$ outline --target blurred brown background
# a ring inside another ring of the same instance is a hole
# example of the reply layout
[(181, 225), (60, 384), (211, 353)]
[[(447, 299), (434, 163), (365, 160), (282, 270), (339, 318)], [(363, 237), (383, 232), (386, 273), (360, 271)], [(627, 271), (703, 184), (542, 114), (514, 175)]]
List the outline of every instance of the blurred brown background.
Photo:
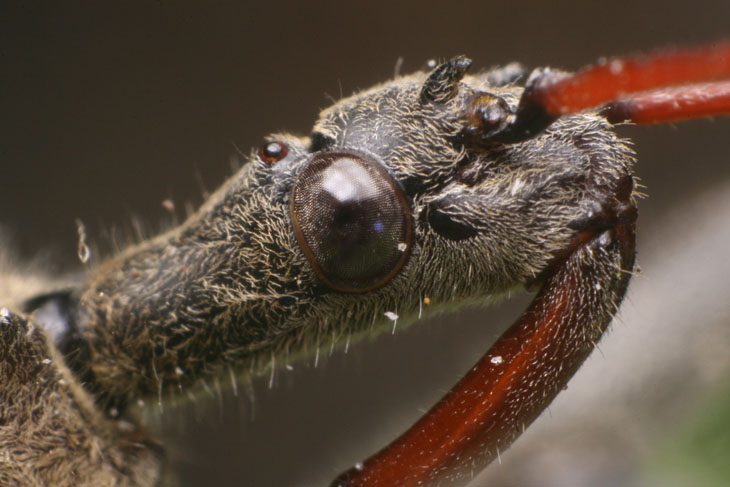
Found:
[[(361, 2), (346, 6), (308, 2), (129, 2), (113, 6), (95, 2), (1, 3), (0, 20), (0, 230), (24, 259), (50, 253), (59, 270), (77, 270), (75, 217), (85, 222), (90, 241), (108, 250), (106, 232), (130, 233), (130, 216), (141, 216), (153, 231), (168, 216), (160, 203), (170, 197), (182, 215), (184, 202), (201, 203), (202, 187), (212, 190), (230, 174), (230, 160), (240, 147), (245, 154), (269, 132), (283, 130), (306, 134), (319, 111), (334, 99), (391, 77), (398, 57), (404, 58), (403, 71), (418, 69), (426, 59), (468, 54), (477, 68), (518, 60), (531, 68), (542, 64), (573, 70), (602, 56), (730, 36), (730, 2), (718, 0), (695, 4), (686, 1), (612, 2), (491, 2), (483, 0), (450, 5), (446, 2)], [(254, 399), (225, 397), (163, 415), (163, 428), (172, 439), (168, 447), (184, 486), (319, 486), (393, 437), (432, 403), (474, 362), (526, 302), (521, 301), (432, 321), (335, 354), (315, 369), (311, 363), (294, 364), (294, 370), (279, 372), (270, 391), (267, 377), (253, 383)], [(641, 242), (650, 241), (659, 223), (700, 194), (730, 180), (729, 119), (661, 127), (620, 129), (634, 140), (640, 161), (637, 170), (651, 197), (641, 202)], [(640, 246), (640, 261), (653, 250)], [(646, 281), (655, 279), (645, 266)]]

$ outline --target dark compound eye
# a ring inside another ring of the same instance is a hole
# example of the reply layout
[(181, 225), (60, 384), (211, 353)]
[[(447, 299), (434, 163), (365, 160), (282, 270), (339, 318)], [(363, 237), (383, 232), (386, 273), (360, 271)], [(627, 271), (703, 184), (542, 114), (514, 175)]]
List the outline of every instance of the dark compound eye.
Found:
[(286, 145), (278, 142), (269, 142), (261, 147), (259, 150), (259, 157), (266, 162), (273, 163), (278, 161), (284, 158), (287, 154), (287, 150)]
[(372, 158), (353, 151), (334, 151), (316, 154), (303, 168), (292, 190), (292, 221), (298, 241), (317, 274), (329, 286), (340, 291), (363, 292), (383, 285), (396, 275), (405, 262), (410, 251), (412, 236), (412, 222), (409, 206), (400, 187), (381, 164)]

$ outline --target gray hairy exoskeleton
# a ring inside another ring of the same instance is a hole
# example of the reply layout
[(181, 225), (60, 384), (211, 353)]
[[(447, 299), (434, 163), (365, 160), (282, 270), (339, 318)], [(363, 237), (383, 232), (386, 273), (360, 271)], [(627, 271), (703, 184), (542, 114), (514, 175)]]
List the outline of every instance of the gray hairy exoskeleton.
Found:
[[(393, 325), (385, 312), (397, 313), (400, 325), (413, 321), (427, 296), (433, 309), (458, 306), (535, 283), (586, 226), (591, 226), (617, 193), (632, 197), (631, 168), (634, 154), (601, 116), (591, 112), (560, 118), (541, 135), (512, 145), (485, 142), (474, 132), (490, 120), (487, 114), (477, 118), (471, 107), (496, 101), (514, 108), (522, 91), (515, 68), (465, 75), (470, 61), (459, 56), (431, 71), (401, 77), (346, 98), (323, 111), (308, 137), (277, 134), (181, 226), (106, 260), (71, 288), (25, 286), (6, 269), (0, 289), (0, 442), (0, 485), (37, 486), (155, 485), (160, 477), (161, 449), (125, 415), (125, 407), (139, 398), (163, 396), (195, 386), (200, 379), (229, 370), (261, 370), (279, 356), (297, 356), (333, 342), (341, 343)], [(612, 314), (624, 290), (601, 294), (603, 312)], [(352, 194), (366, 196), (366, 205), (350, 205)], [(328, 226), (346, 220), (344, 232)], [(607, 261), (605, 269), (619, 268), (621, 264)], [(364, 221), (366, 230), (347, 225)], [(349, 174), (358, 178), (355, 183), (342, 178)]]

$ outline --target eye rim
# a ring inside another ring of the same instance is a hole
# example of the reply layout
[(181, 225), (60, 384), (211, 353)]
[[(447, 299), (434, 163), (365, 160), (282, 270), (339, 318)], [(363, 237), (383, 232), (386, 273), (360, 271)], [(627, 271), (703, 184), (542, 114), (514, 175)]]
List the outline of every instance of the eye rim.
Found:
[[(285, 158), (288, 153), (288, 148), (285, 143), (277, 141), (271, 141), (260, 146), (258, 154), (263, 161), (269, 163), (275, 163)], [(278, 148), (278, 150), (271, 148)]]
[[(404, 267), (410, 256), (413, 245), (413, 216), (412, 207), (401, 184), (379, 159), (363, 152), (349, 149), (338, 149), (318, 152), (307, 159), (300, 169), (290, 193), (290, 215), (295, 235), (300, 248), (304, 254), (318, 278), (328, 287), (336, 291), (352, 294), (359, 294), (368, 292), (384, 286), (390, 282), (400, 271)], [(344, 157), (354, 157), (372, 162), (372, 166), (388, 183), (400, 202), (403, 210), (405, 229), (404, 238), (405, 248), (389, 273), (377, 282), (369, 286), (361, 288), (350, 288), (341, 286), (331, 281), (326, 275), (319, 264), (317, 259), (306, 240), (301, 228), (295, 209), (296, 199), (296, 192), (302, 171), (306, 168), (317, 158), (327, 156), (337, 159)]]

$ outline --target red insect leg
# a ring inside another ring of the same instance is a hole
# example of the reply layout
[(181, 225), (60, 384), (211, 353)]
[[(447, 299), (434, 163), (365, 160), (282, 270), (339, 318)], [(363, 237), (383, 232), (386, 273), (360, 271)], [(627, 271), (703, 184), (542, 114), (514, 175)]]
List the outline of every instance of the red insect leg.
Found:
[(354, 468), (339, 477), (332, 485), (342, 487), (387, 487), (463, 485), (508, 447), (549, 404), (588, 356), (612, 319), (627, 287), (634, 260), (635, 246), (634, 226), (635, 210), (629, 205), (623, 217), (618, 217), (612, 229), (597, 233), (587, 231), (579, 233), (569, 254), (556, 263), (530, 307), (456, 386), (432, 409), (403, 435), (358, 468)]

